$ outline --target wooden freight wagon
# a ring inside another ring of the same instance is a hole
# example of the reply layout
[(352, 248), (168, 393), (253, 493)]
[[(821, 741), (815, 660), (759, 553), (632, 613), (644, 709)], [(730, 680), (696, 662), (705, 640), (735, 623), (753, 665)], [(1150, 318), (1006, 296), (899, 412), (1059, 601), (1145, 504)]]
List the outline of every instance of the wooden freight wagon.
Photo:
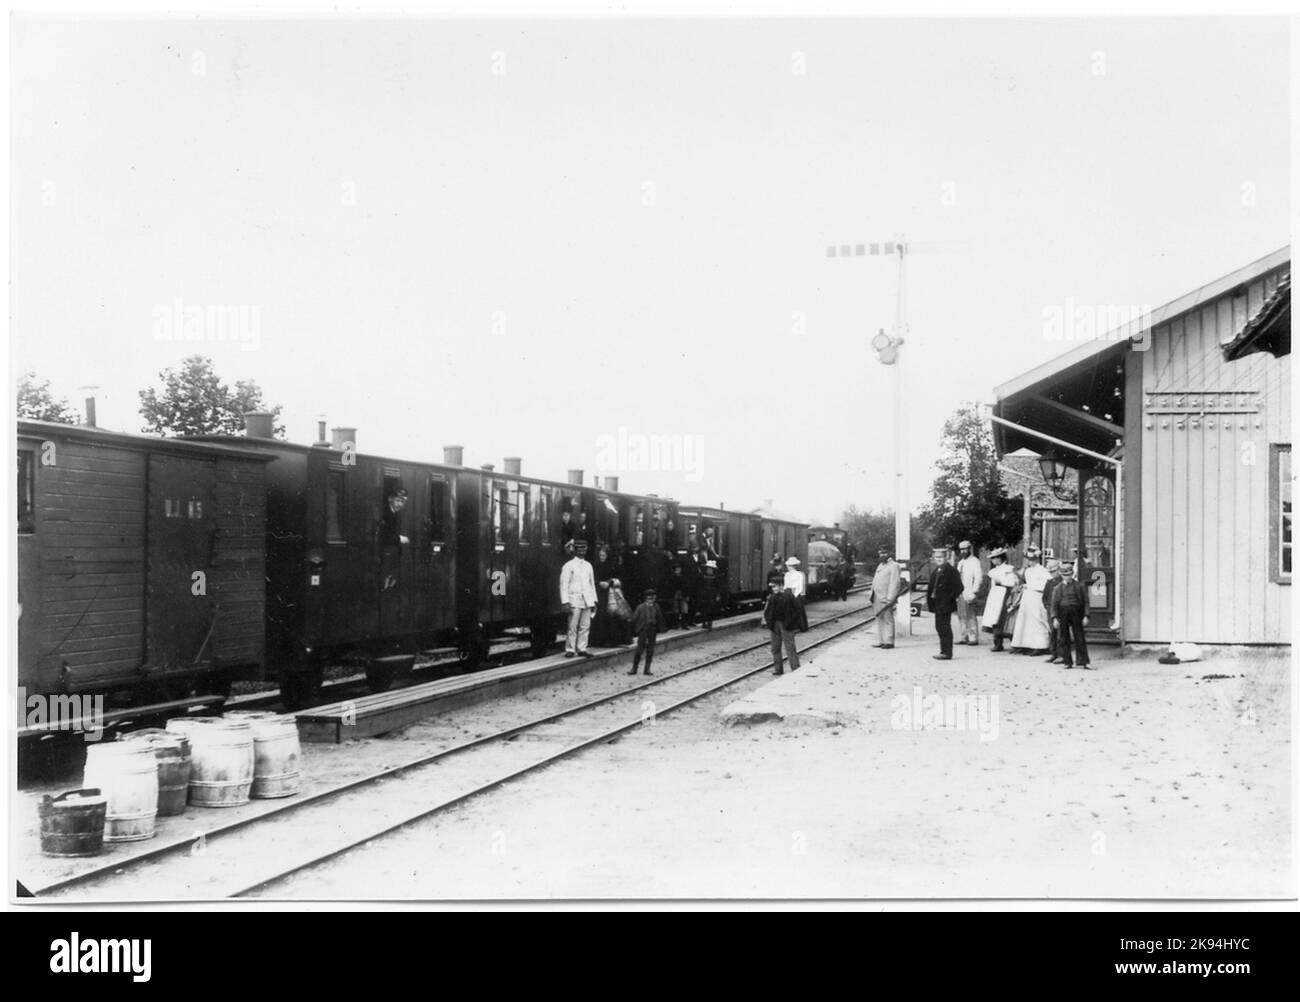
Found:
[(92, 427), (19, 420), (17, 429), (18, 515), (19, 684), (30, 694), (134, 692), (133, 702), (186, 695), (197, 684), (210, 691), (236, 678), (258, 678), (264, 673), (265, 457), (240, 448), (110, 432)]
[(795, 556), (800, 562), (800, 570), (807, 573), (809, 525), (765, 506), (755, 510), (761, 521), (762, 548), (765, 562), (770, 562), (773, 557), (779, 557), (782, 561)]

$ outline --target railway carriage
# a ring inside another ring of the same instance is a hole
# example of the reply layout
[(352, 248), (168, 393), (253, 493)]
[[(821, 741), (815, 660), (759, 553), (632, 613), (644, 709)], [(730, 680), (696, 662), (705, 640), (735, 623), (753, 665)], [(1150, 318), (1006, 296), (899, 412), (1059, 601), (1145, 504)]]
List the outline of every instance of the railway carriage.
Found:
[(195, 687), (222, 688), (235, 678), (260, 678), (264, 671), (266, 459), (251, 449), (111, 432), (92, 427), (20, 420), (17, 429), (18, 512), (17, 527), (19, 684), (30, 694), (121, 693), (160, 699), (187, 694)]

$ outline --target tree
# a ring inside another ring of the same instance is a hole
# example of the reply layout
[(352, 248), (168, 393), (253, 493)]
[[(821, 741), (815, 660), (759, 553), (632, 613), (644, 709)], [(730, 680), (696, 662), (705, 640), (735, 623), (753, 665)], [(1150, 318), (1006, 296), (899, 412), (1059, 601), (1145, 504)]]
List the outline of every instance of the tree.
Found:
[[(144, 432), (167, 436), (234, 435), (244, 431), (244, 412), (257, 410), (268, 411), (277, 419), (282, 409), (279, 405), (269, 409), (264, 403), (260, 389), (254, 381), (237, 381), (233, 391), (216, 375), (211, 359), (198, 355), (185, 358), (179, 368), (169, 368), (158, 374), (162, 384), (161, 392), (152, 387), (140, 391), (141, 405), (140, 412), (145, 420)], [(274, 433), (277, 438), (285, 438), (285, 427), (275, 422)]]
[(952, 546), (962, 540), (970, 540), (977, 552), (983, 546), (1013, 545), (1019, 542), (1023, 533), (1022, 505), (1007, 496), (1000, 474), (990, 426), (980, 415), (978, 405), (966, 402), (944, 424), (941, 440), (941, 455), (936, 465), (937, 475), (931, 488), (929, 501), (921, 513), (921, 521), (937, 546)]
[[(869, 566), (875, 566), (879, 547), (883, 545), (892, 552), (895, 540), (895, 519), (893, 511), (883, 509), (879, 511), (861, 510), (851, 504), (840, 516), (840, 524), (845, 530), (858, 555), (858, 560)], [(918, 518), (913, 516), (910, 523), (911, 560), (914, 564), (929, 555), (929, 543)]]
[(71, 424), (79, 424), (79, 416), (69, 405), (65, 397), (56, 399), (51, 392), (48, 380), (38, 380), (35, 371), (30, 371), (23, 374), (18, 383), (16, 403), (17, 417), (21, 419), (47, 421)]

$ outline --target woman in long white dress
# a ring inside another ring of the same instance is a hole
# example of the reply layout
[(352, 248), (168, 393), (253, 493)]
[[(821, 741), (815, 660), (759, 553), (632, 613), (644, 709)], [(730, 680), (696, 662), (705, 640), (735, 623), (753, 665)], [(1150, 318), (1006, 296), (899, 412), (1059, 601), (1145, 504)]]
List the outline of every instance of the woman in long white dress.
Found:
[(1040, 551), (1032, 546), (1026, 552), (1027, 563), (1023, 571), (1023, 592), (1011, 644), (1013, 651), (1034, 654), (1046, 654), (1050, 648), (1050, 622), (1043, 601), (1043, 592), (1052, 577), (1040, 561)]
[(990, 555), (992, 565), (987, 577), (990, 586), (981, 625), (993, 634), (993, 652), (1002, 652), (1006, 633), (1007, 619), (1019, 581), (1017, 574), (1007, 563), (1005, 549), (997, 548)]

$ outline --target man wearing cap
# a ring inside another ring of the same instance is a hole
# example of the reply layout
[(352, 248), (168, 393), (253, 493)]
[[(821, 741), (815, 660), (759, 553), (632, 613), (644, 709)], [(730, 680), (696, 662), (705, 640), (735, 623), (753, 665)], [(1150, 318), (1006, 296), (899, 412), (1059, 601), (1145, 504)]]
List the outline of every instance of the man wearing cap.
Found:
[(651, 666), (658, 632), (667, 628), (664, 616), (657, 603), (657, 593), (655, 589), (647, 589), (644, 594), (642, 603), (634, 611), (631, 625), (637, 639), (633, 665), (629, 675), (637, 675), (641, 659), (643, 652), (645, 656), (644, 675), (652, 675)]
[(872, 582), (872, 602), (877, 624), (878, 642), (872, 646), (882, 649), (893, 649), (895, 645), (895, 621), (896, 601), (902, 589), (900, 568), (888, 548), (881, 546), (878, 551), (879, 561)]
[[(1043, 592), (1043, 603), (1050, 623), (1050, 612), (1052, 595), (1063, 579), (1062, 569), (1062, 562), (1058, 560), (1048, 558), (1044, 566), (1051, 576)], [(1052, 664), (1062, 662), (1059, 649), (1059, 629), (1054, 625), (1050, 625), (1049, 639), (1050, 657), (1047, 663)]]
[(973, 555), (971, 541), (962, 541), (959, 545), (960, 557), (957, 567), (962, 583), (962, 592), (958, 599), (958, 621), (961, 633), (960, 644), (978, 646), (980, 626), (977, 614), (975, 610), (976, 598), (982, 584), (984, 575), (980, 560)]
[(596, 605), (597, 598), (592, 567), (586, 560), (587, 544), (584, 539), (574, 538), (574, 557), (563, 566), (560, 578), (560, 593), (563, 606), (569, 617), (565, 657), (570, 658), (575, 656), (590, 657), (588, 646), (591, 617)]
[(382, 590), (387, 590), (398, 587), (398, 576), (401, 563), (401, 547), (409, 544), (409, 537), (402, 532), (402, 514), (408, 498), (407, 492), (404, 488), (396, 487), (386, 498), (382, 513), (381, 544), (382, 548), (381, 557)]
[(780, 554), (774, 554), (771, 560), (771, 565), (767, 577), (767, 583), (770, 592), (771, 583), (774, 581), (784, 583), (784, 576), (783, 561)]
[(1057, 626), (1059, 650), (1066, 669), (1074, 667), (1071, 649), (1072, 639), (1079, 667), (1092, 669), (1084, 629), (1088, 624), (1090, 605), (1087, 586), (1074, 578), (1074, 564), (1067, 563), (1062, 567), (1063, 579), (1052, 593), (1050, 610), (1052, 625)]
[(952, 660), (953, 636), (951, 618), (957, 607), (957, 601), (962, 591), (961, 577), (956, 568), (947, 561), (947, 548), (937, 548), (934, 552), (936, 567), (928, 582), (927, 593), (927, 608), (935, 615), (935, 625), (940, 641), (940, 653), (933, 656), (937, 660)]
[(783, 649), (789, 660), (792, 672), (800, 667), (794, 636), (795, 630), (799, 628), (802, 616), (799, 601), (781, 581), (772, 580), (769, 584), (770, 595), (764, 609), (763, 623), (771, 632), (771, 649), (774, 667), (773, 675), (783, 675)]

